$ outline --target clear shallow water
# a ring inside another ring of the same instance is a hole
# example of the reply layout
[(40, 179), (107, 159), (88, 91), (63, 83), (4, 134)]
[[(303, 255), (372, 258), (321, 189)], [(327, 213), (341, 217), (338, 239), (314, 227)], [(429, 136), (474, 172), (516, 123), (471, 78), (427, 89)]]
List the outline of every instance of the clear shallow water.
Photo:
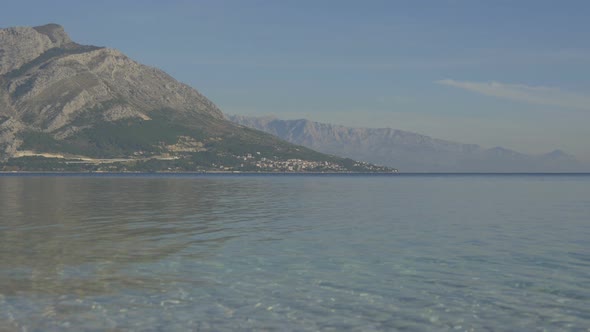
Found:
[(590, 176), (397, 176), (292, 176), (74, 177), (0, 176), (0, 330), (52, 331), (121, 329), (150, 330), (395, 330), (586, 331), (590, 326)]

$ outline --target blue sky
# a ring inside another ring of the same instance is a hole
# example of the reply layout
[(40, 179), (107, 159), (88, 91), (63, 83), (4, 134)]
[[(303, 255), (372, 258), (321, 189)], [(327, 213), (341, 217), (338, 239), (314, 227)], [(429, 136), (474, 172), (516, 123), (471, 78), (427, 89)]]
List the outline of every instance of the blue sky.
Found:
[(117, 48), (140, 62), (163, 69), (176, 78), (198, 89), (228, 113), (259, 115), (271, 114), (284, 118), (302, 118), (354, 126), (389, 127), (419, 132), (436, 137), (491, 147), (499, 145), (531, 153), (539, 153), (559, 148), (575, 154), (582, 159), (590, 159), (590, 1), (473, 1), (467, 0), (399, 1), (151, 1), (4, 1), (0, 15), (0, 26), (40, 25), (51, 22), (62, 24), (74, 40), (83, 43)]

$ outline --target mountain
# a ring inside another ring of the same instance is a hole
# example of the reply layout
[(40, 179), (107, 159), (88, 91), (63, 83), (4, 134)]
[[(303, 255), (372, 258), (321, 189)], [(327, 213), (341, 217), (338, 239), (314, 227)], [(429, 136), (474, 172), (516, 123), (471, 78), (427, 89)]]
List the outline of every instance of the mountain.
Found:
[(385, 168), (327, 155), (285, 142), (271, 135), (237, 125), (227, 120), (219, 108), (193, 88), (177, 81), (161, 70), (140, 64), (115, 49), (78, 44), (72, 41), (62, 27), (55, 23), (37, 27), (17, 27), (0, 29), (0, 162), (0, 170), (88, 170), (103, 171), (148, 170), (179, 170), (184, 171), (215, 170), (229, 170), (376, 171), (392, 171)]
[(264, 131), (293, 143), (301, 145), (323, 152), (384, 165), (393, 166), (405, 172), (565, 172), (588, 171), (590, 167), (578, 161), (574, 157), (559, 150), (539, 156), (528, 155), (500, 147), (484, 148), (474, 144), (465, 144), (438, 139), (416, 133), (388, 128), (354, 128), (315, 122), (303, 119), (295, 120), (282, 120), (272, 117), (253, 117), (234, 115), (228, 117), (231, 121), (252, 128)]

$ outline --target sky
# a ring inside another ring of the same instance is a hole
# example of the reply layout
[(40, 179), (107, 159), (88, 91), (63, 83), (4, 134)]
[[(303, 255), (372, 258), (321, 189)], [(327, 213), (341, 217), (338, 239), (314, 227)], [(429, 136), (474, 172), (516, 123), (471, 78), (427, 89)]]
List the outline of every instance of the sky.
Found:
[(590, 1), (501, 0), (325, 1), (290, 0), (138, 1), (53, 1), (1, 0), (0, 27), (41, 25), (48, 23), (62, 24), (75, 42), (116, 48), (142, 63), (162, 69), (177, 79), (199, 90), (228, 114), (271, 115), (286, 119), (306, 118), (312, 120), (359, 127), (388, 127), (416, 132), (434, 137), (489, 147), (501, 146), (528, 153), (540, 153), (561, 149), (590, 162), (590, 19)]

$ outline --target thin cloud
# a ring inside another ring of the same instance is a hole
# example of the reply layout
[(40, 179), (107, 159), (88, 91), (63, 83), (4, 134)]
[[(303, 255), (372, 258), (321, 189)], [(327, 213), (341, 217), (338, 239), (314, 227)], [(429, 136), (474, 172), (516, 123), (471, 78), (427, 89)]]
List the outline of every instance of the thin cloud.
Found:
[(478, 82), (458, 81), (450, 79), (436, 81), (435, 83), (455, 87), (474, 92), (503, 99), (511, 100), (539, 105), (581, 110), (590, 110), (590, 97), (565, 91), (558, 88), (537, 86), (530, 86), (522, 84), (512, 84), (496, 82)]

